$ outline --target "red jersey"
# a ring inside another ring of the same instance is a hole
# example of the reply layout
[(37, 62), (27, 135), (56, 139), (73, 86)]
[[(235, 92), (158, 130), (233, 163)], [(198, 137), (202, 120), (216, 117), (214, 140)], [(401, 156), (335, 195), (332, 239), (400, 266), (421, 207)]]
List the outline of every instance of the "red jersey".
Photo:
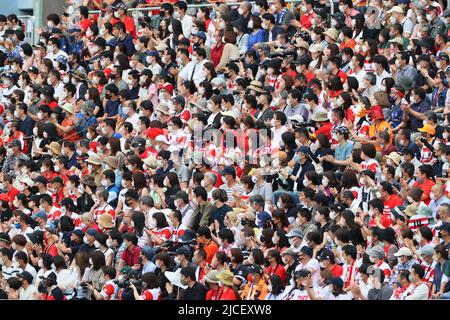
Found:
[(416, 182), (412, 185), (415, 187), (418, 187), (423, 190), (423, 196), (421, 197), (426, 196), (423, 198), (422, 199), (426, 205), (430, 205), (429, 204), (431, 200), (430, 196), (431, 190), (431, 188), (436, 184), (430, 179), (428, 179), (422, 183)]

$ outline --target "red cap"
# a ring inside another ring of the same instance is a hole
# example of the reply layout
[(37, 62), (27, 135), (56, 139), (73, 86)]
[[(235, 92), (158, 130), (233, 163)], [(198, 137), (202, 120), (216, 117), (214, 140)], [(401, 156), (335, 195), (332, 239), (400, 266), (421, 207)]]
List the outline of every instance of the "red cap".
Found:
[(162, 85), (161, 88), (162, 89), (168, 91), (171, 95), (173, 94), (174, 86), (170, 83), (166, 83)]
[(163, 129), (159, 128), (150, 128), (146, 130), (145, 133), (146, 136), (151, 139), (155, 139), (157, 136), (161, 135), (165, 134), (164, 133)]

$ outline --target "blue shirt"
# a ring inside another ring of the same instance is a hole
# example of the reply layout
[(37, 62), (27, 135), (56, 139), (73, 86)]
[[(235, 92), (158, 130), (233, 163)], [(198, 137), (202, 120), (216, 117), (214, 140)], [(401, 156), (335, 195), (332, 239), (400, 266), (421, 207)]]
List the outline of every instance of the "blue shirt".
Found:
[(108, 115), (109, 118), (118, 114), (118, 110), (120, 103), (119, 99), (118, 99), (114, 101), (109, 100), (106, 102), (105, 111)]
[(344, 145), (337, 145), (335, 151), (335, 159), (338, 160), (344, 160), (348, 159), (351, 155), (353, 149), (353, 145), (351, 142), (347, 141)]
[[(431, 110), (431, 106), (429, 102), (424, 99), (425, 100), (423, 100), (417, 104), (415, 104), (415, 103), (411, 105), (411, 109), (419, 113), (424, 114), (428, 111)], [(412, 132), (417, 132), (418, 130), (416, 129), (424, 127), (423, 126), (423, 121), (416, 118), (414, 116), (410, 115), (409, 117), (410, 121), (410, 125), (409, 127)]]
[(403, 116), (403, 112), (401, 109), (400, 105), (393, 105), (391, 113), (390, 122), (392, 126), (392, 128), (395, 128), (402, 123)]
[(272, 219), (272, 218), (269, 213), (268, 213), (264, 211), (256, 214), (256, 223), (259, 228), (264, 228), (267, 221)]
[(253, 47), (254, 44), (264, 42), (264, 30), (260, 29), (256, 34), (252, 33), (250, 33), (247, 45), (247, 50), (249, 51), (251, 50), (256, 51)]

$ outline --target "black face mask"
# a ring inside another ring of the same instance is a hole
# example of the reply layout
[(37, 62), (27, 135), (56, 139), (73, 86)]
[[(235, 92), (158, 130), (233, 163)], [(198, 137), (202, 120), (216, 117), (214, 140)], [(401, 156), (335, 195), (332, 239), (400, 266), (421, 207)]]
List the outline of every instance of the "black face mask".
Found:
[(15, 97), (11, 97), (10, 101), (11, 101), (12, 104), (15, 104), (17, 101)]
[(159, 14), (162, 18), (163, 17), (165, 16), (165, 11), (160, 11)]
[(230, 78), (230, 73), (224, 73), (224, 77), (226, 78)]
[(105, 98), (108, 99), (112, 98), (111, 97), (111, 94), (105, 94)]

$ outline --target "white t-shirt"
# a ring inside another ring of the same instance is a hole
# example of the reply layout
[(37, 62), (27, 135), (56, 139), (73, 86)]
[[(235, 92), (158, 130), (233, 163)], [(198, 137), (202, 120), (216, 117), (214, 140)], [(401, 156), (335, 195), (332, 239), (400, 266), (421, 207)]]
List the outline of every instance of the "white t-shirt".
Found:
[(312, 274), (313, 286), (316, 287), (318, 286), (320, 275), (320, 264), (317, 260), (313, 258), (304, 265), (300, 263), (296, 268), (295, 271), (297, 271), (305, 269), (310, 270)]
[(30, 284), (27, 288), (28, 289), (24, 289), (21, 287), (18, 292), (19, 294), (19, 300), (35, 300), (34, 295), (39, 292), (38, 291), (36, 287), (34, 285)]

